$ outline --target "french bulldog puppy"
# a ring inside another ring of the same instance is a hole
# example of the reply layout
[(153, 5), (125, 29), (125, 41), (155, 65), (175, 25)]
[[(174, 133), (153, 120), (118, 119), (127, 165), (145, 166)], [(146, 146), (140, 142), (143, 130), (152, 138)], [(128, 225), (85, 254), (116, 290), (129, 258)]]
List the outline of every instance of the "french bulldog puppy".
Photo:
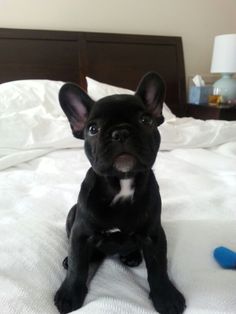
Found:
[(185, 306), (185, 299), (169, 279), (167, 272), (167, 246), (165, 234), (161, 224), (161, 199), (158, 185), (152, 170), (160, 144), (160, 135), (157, 128), (164, 120), (162, 113), (162, 109), (165, 93), (165, 84), (156, 72), (150, 72), (143, 77), (137, 88), (135, 95), (116, 95), (105, 97), (95, 102), (77, 85), (69, 83), (63, 85), (58, 96), (62, 108), (69, 121), (74, 137), (84, 140), (85, 152), (91, 165), (82, 184), (77, 203), (73, 206), (68, 215), (66, 226), (69, 243), (68, 259), (64, 263), (68, 268), (66, 277), (56, 294), (54, 301), (60, 313), (68, 313), (81, 307), (88, 291), (87, 284), (89, 266), (92, 261), (102, 262), (107, 255), (119, 254), (121, 261), (128, 266), (137, 266), (142, 260), (143, 255), (146, 264), (150, 289), (150, 296), (156, 311), (162, 314), (176, 314), (183, 313)]

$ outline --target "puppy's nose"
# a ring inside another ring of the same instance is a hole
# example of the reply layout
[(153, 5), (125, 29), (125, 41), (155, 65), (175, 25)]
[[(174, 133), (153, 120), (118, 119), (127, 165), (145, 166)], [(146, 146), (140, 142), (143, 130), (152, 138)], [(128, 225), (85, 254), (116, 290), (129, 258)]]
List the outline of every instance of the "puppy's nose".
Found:
[(127, 129), (117, 129), (113, 131), (111, 135), (112, 136), (112, 140), (121, 142), (125, 142), (130, 135), (130, 131)]

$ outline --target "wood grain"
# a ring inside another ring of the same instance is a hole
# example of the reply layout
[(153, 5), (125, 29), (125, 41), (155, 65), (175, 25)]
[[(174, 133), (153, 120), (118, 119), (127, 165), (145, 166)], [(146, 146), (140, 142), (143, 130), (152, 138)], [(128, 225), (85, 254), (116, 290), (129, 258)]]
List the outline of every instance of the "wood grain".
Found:
[(76, 82), (86, 88), (85, 75), (89, 76), (99, 81), (131, 89), (135, 89), (141, 77), (148, 71), (157, 71), (164, 79), (167, 87), (166, 102), (173, 112), (179, 116), (183, 116), (186, 112), (186, 99), (185, 76), (183, 50), (182, 45), (181, 37), (154, 36), (76, 32), (7, 29), (0, 29), (0, 83), (16, 80), (25, 79), (46, 79)]

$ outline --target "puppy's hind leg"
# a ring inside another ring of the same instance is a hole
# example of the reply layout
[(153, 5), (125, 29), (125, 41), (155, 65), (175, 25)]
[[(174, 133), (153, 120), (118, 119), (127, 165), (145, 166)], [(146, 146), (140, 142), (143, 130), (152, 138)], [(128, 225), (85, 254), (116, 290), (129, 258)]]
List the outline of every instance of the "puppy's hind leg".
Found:
[(77, 204), (75, 204), (70, 210), (67, 217), (66, 224), (66, 230), (68, 238), (70, 237), (71, 230), (75, 219), (77, 207)]
[[(97, 250), (94, 249), (94, 250), (91, 256), (90, 261), (92, 263), (98, 264), (98, 265), (102, 262), (105, 257), (105, 255), (101, 252)], [(62, 264), (65, 270), (66, 269), (67, 271), (68, 267), (68, 256), (63, 260)]]
[[(66, 230), (67, 236), (69, 239), (71, 231), (75, 218), (77, 206), (77, 204), (75, 204), (70, 210), (67, 217), (66, 224)], [(65, 258), (62, 263), (63, 267), (66, 269), (68, 269), (68, 257), (65, 257)]]

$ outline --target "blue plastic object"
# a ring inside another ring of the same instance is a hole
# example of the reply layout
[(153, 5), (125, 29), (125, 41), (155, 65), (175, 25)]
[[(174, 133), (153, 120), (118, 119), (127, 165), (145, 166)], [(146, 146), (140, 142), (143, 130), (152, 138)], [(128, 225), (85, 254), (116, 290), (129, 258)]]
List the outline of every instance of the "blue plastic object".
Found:
[(219, 264), (222, 267), (226, 269), (236, 269), (236, 252), (233, 251), (225, 247), (219, 247), (215, 249), (213, 254), (215, 259)]

